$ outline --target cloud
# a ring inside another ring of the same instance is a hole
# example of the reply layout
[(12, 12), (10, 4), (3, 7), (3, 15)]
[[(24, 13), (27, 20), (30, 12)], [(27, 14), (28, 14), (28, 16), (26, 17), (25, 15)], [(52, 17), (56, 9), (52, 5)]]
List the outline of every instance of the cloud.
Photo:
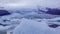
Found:
[(0, 0), (0, 3), (11, 3), (12, 1), (12, 3), (20, 1), (21, 0)]
[[(26, 4), (25, 7), (27, 6), (30, 7), (37, 7), (38, 5), (41, 6), (54, 8), (54, 7), (57, 8), (55, 7), (60, 7), (60, 0), (0, 0), (0, 5), (4, 5), (3, 4), (5, 5), (10, 4), (11, 7), (13, 3), (13, 5), (15, 5), (19, 4), (22, 5)], [(21, 7), (21, 6), (20, 5), (20, 7)]]

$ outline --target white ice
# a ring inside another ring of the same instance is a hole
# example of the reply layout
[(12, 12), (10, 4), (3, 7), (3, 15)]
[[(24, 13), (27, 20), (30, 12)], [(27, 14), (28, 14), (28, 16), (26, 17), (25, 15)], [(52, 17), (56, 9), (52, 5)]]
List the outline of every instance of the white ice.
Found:
[(13, 34), (60, 34), (60, 29), (56, 28), (50, 28), (46, 22), (47, 21), (43, 20), (40, 22), (34, 21), (34, 20), (22, 19), (21, 23), (19, 23), (21, 24), (17, 26), (14, 31)]

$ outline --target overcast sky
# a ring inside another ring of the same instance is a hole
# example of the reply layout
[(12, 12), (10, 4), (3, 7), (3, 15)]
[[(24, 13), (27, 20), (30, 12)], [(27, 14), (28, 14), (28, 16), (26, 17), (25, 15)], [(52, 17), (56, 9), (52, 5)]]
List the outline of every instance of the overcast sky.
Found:
[(39, 4), (39, 6), (50, 7), (60, 7), (60, 0), (0, 0), (0, 6), (11, 7), (37, 7)]

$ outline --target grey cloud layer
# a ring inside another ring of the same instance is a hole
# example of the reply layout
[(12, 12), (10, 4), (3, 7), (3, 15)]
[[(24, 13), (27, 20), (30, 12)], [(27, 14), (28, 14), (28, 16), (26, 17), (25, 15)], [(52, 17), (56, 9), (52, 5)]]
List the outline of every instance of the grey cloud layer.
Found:
[(30, 4), (32, 6), (37, 6), (38, 5), (48, 7), (60, 7), (60, 0), (0, 0), (0, 3), (5, 3), (3, 4), (10, 3), (18, 3), (23, 2), (21, 3), (26, 2), (27, 2), (28, 6)]

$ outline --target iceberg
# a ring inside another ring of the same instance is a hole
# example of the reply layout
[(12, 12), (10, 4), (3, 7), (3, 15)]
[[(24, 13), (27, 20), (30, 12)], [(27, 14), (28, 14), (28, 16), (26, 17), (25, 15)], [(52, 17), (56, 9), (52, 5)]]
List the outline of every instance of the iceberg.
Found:
[(19, 23), (21, 24), (17, 26), (13, 32), (13, 34), (60, 34), (59, 30), (60, 32), (60, 29), (56, 28), (53, 28), (49, 27), (47, 23), (46, 24), (46, 20), (42, 19), (44, 20), (41, 20), (41, 22), (34, 21), (34, 20), (22, 19), (21, 23)]

